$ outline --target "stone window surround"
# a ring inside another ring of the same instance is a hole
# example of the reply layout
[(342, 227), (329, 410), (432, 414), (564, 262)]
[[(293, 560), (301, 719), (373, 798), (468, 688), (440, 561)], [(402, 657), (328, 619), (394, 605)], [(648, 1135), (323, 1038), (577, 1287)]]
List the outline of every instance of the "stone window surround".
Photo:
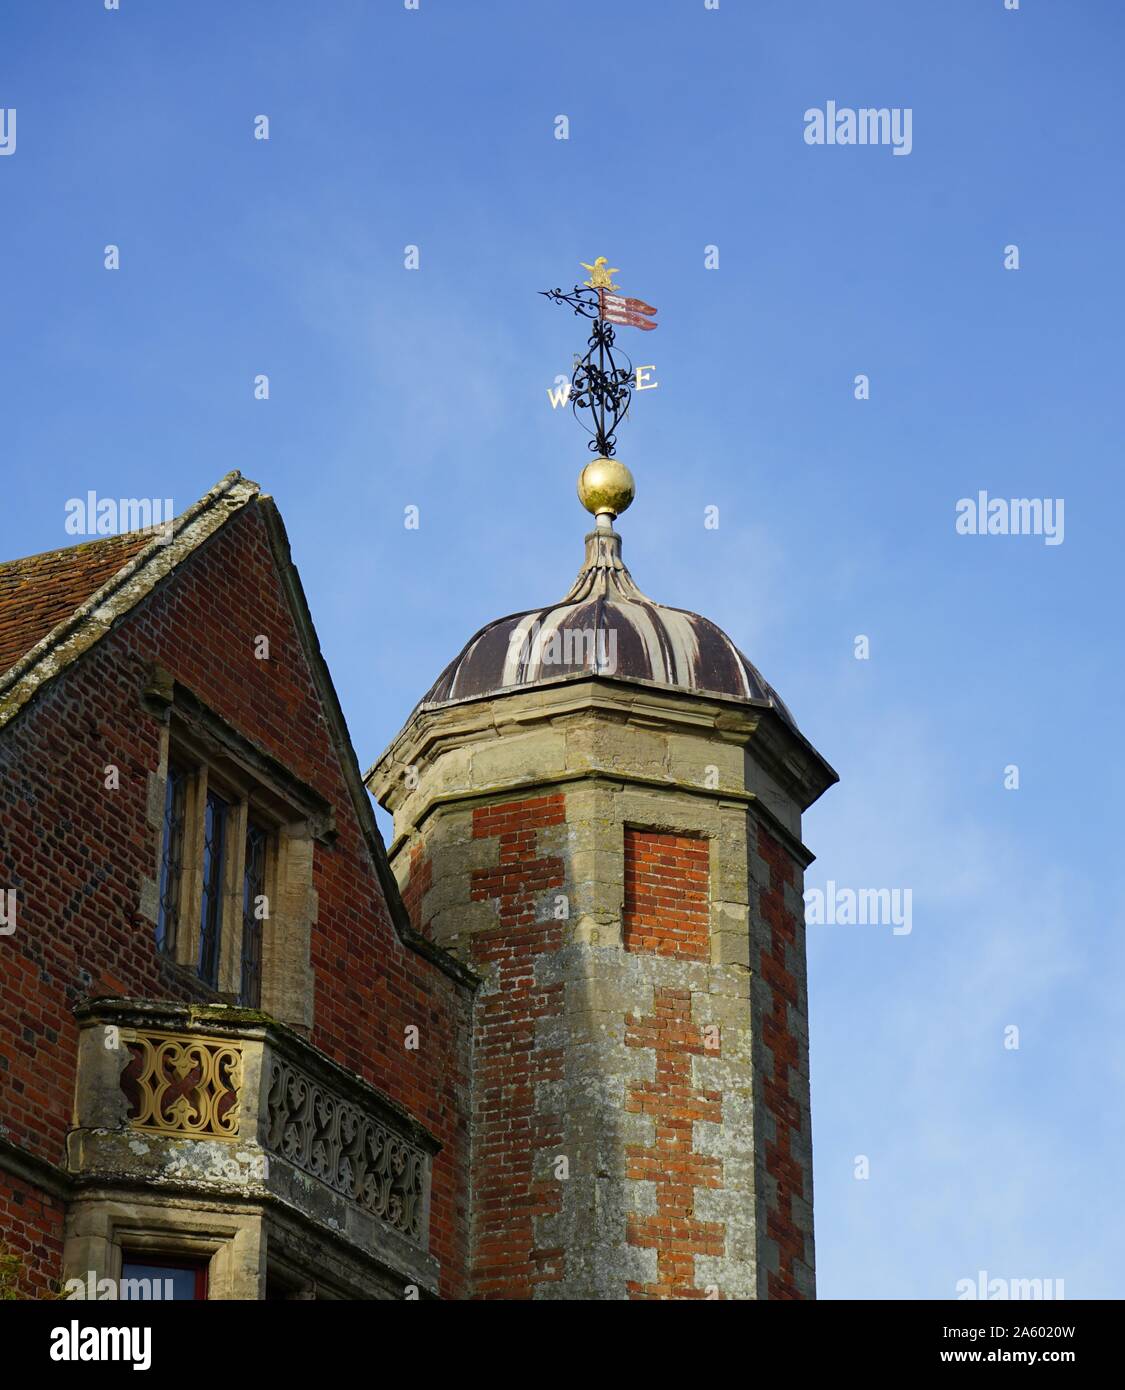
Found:
[[(270, 1278), (278, 1278), (292, 1287), (291, 1298), (325, 1300), (401, 1299), (412, 1278), (375, 1273), (352, 1253), (311, 1238), (284, 1215), (248, 1204), (226, 1203), (220, 1208), (184, 1197), (143, 1196), (138, 1193), (95, 1191), (72, 1203), (67, 1213), (62, 1280), (79, 1279), (86, 1288), (92, 1271), (95, 1289), (99, 1280), (112, 1279), (119, 1289), (125, 1253), (192, 1261), (207, 1265), (207, 1301), (263, 1301)], [(421, 1284), (419, 1297), (432, 1300), (435, 1291)]]
[(95, 1280), (108, 1278), (120, 1284), (124, 1252), (196, 1261), (207, 1264), (208, 1299), (258, 1299), (261, 1280), (263, 1231), (261, 1215), (254, 1211), (213, 1211), (179, 1200), (139, 1200), (135, 1194), (89, 1197), (73, 1204), (68, 1211), (64, 1259), (64, 1279), (80, 1279), (85, 1282), (89, 1271), (95, 1271)]
[(248, 1204), (226, 1203), (220, 1208), (193, 1200), (102, 1190), (85, 1195), (67, 1209), (62, 1281), (79, 1278), (86, 1288), (91, 1271), (95, 1282), (110, 1278), (118, 1289), (125, 1253), (196, 1262), (207, 1265), (207, 1301), (264, 1301), (271, 1278), (290, 1286), (289, 1298), (325, 1301), (402, 1300), (412, 1286), (421, 1300), (434, 1300), (437, 1290), (413, 1275), (374, 1271), (357, 1253), (309, 1234), (285, 1214)]
[[(207, 1266), (207, 1301), (264, 1301), (268, 1279), (279, 1276), (292, 1287), (291, 1297), (323, 1300), (370, 1300), (374, 1298), (402, 1298), (403, 1283), (374, 1274), (353, 1256), (308, 1241), (287, 1219), (248, 1205), (230, 1204), (218, 1209), (182, 1198), (150, 1198), (131, 1193), (95, 1193), (73, 1203), (67, 1214), (62, 1280), (81, 1279), (85, 1287), (91, 1271), (98, 1281), (110, 1278), (119, 1290), (125, 1252), (142, 1257), (180, 1259)], [(434, 1298), (430, 1290), (423, 1290), (423, 1297)]]
[(159, 890), (168, 768), (173, 762), (187, 771), (178, 930), (174, 955), (164, 957), (189, 978), (194, 988), (209, 988), (197, 973), (202, 895), (204, 810), (209, 786), (228, 802), (222, 870), (222, 924), (216, 998), (234, 1003), (240, 996), (246, 827), (251, 819), (268, 834), (264, 890), (270, 915), (262, 921), (260, 1009), (302, 1032), (311, 1032), (314, 995), (309, 943), (316, 912), (313, 866), (315, 844), (331, 845), (335, 837), (334, 809), (320, 795), (252, 743), (160, 667), (154, 667), (143, 695), (144, 708), (161, 720), (159, 767), (149, 774), (147, 818), (153, 837), (154, 877), (143, 880), (140, 913), (155, 926), (159, 915)]

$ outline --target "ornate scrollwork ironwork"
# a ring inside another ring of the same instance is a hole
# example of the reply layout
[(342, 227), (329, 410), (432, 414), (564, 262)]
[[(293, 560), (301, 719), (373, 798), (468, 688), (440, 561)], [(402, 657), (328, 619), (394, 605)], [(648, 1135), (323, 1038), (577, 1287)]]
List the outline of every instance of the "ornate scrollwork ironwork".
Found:
[[(616, 430), (628, 412), (635, 375), (631, 360), (616, 344), (614, 327), (601, 317), (601, 296), (597, 290), (576, 286), (569, 292), (558, 289), (539, 292), (554, 302), (570, 305), (575, 314), (594, 321), (585, 356), (577, 360), (570, 381), (569, 401), (575, 417), (592, 437), (588, 446), (597, 456), (612, 457), (616, 446)], [(580, 411), (589, 411), (593, 426), (587, 424)]]
[(538, 292), (554, 302), (566, 303), (571, 306), (575, 314), (592, 319), (600, 317), (600, 298), (598, 291), (576, 285), (572, 291), (564, 291), (560, 288)]
[(421, 1243), (427, 1153), (349, 1102), (333, 1094), (284, 1059), (273, 1058), (270, 1069), (265, 1147), (351, 1200), (416, 1243)]

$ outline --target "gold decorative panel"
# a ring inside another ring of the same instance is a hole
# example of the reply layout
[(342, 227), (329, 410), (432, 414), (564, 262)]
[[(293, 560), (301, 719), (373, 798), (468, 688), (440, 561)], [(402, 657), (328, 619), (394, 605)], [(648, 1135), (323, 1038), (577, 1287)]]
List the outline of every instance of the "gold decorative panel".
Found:
[(130, 1102), (129, 1121), (134, 1128), (170, 1135), (232, 1139), (238, 1138), (240, 1101), (243, 1073), (241, 1045), (224, 1039), (137, 1031), (121, 1035), (131, 1055), (121, 1077), (121, 1088)]

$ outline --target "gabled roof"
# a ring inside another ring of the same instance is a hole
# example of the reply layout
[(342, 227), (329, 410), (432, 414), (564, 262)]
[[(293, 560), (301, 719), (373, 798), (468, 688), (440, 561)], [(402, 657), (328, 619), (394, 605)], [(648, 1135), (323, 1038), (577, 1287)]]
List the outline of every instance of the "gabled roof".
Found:
[(83, 603), (154, 538), (151, 532), (125, 533), (89, 543), (0, 563), (0, 671), (5, 671)]
[(259, 486), (236, 471), (229, 474), (168, 527), (132, 532), (92, 543), (10, 562), (0, 568), (0, 649), (0, 727), (1, 731), (46, 683), (89, 649), (222, 525), (259, 494)]
[(67, 549), (0, 564), (0, 733), (46, 684), (89, 650), (225, 523), (252, 501), (260, 506), (274, 560), (349, 793), (393, 923), (401, 940), (458, 982), (473, 989), (479, 982), (475, 974), (412, 928), (387, 856), (338, 698), (323, 656), (280, 516), (271, 497), (261, 496), (258, 484), (233, 471), (173, 522), (168, 535), (164, 528), (127, 533)]

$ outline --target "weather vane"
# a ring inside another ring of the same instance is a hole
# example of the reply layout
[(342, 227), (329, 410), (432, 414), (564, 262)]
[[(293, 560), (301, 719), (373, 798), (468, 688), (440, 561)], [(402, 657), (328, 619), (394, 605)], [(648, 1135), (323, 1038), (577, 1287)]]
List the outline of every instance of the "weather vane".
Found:
[[(585, 356), (576, 360), (567, 394), (575, 416), (591, 436), (589, 447), (597, 457), (584, 469), (579, 482), (579, 496), (587, 508), (596, 515), (599, 526), (606, 525), (630, 504), (634, 490), (632, 474), (615, 456), (616, 430), (627, 413), (634, 390), (649, 389), (657, 384), (643, 378), (653, 367), (634, 368), (628, 356), (616, 344), (615, 326), (632, 326), (648, 332), (658, 326), (652, 317), (658, 310), (640, 299), (618, 295), (613, 276), (619, 269), (608, 265), (608, 257), (598, 256), (592, 264), (580, 262), (590, 278), (568, 292), (558, 289), (539, 292), (554, 302), (569, 304), (575, 313), (593, 322)], [(579, 411), (589, 411), (589, 425)]]

